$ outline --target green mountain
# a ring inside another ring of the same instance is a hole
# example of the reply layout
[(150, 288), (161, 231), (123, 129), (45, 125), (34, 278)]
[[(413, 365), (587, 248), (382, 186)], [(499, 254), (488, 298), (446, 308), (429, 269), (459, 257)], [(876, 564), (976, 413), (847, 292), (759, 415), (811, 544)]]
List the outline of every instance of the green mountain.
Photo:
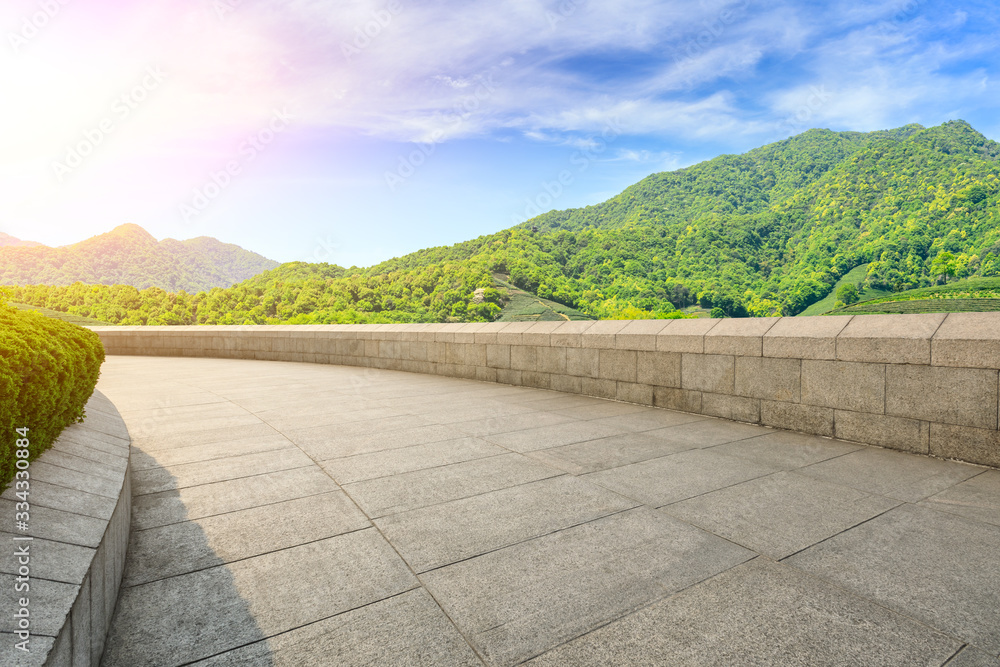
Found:
[(209, 237), (200, 237), (184, 241), (169, 239), (158, 241), (138, 225), (126, 224), (106, 233), (72, 245), (54, 248), (38, 244), (28, 246), (0, 241), (0, 285), (27, 285), (31, 284), (66, 285), (79, 281), (84, 283), (109, 285), (120, 284), (144, 288), (155, 286), (170, 291), (196, 291), (232, 285), (278, 265), (278, 263), (232, 244), (226, 244)]
[(897, 292), (966, 278), (1000, 276), (1000, 147), (961, 120), (930, 128), (915, 125), (869, 133), (814, 130), (738, 155), (726, 155), (680, 170), (654, 174), (600, 205), (546, 213), (516, 227), (451, 246), (426, 249), (364, 269), (293, 263), (230, 288), (193, 295), (141, 294), (144, 311), (128, 308), (116, 320), (107, 309), (128, 297), (112, 292), (77, 293), (46, 291), (13, 295), (16, 301), (62, 310), (75, 302), (79, 315), (117, 322), (299, 322), (481, 321), (497, 319), (511, 295), (493, 276), (504, 275), (515, 288), (597, 318), (664, 317), (694, 305), (730, 316), (795, 315), (826, 296), (848, 272), (866, 293)]

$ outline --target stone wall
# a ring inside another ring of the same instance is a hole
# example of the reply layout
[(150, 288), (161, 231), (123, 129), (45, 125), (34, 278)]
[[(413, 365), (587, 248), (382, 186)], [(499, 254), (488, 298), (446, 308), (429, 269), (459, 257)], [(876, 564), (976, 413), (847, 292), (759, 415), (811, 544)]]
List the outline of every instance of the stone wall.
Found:
[(95, 327), (109, 354), (221, 357), (341, 364), (445, 375), (576, 393), (720, 417), (1000, 467), (1000, 432), (998, 428), (998, 391), (1000, 387), (1000, 313), (835, 316), (827, 317), (458, 324), (192, 327)]

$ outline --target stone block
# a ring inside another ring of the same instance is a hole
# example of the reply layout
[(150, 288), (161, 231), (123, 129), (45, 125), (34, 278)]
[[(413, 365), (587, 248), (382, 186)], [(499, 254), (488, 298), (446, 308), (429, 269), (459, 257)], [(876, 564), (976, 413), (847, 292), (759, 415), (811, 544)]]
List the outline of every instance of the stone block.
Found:
[(867, 413), (835, 410), (835, 438), (875, 445), (882, 447), (924, 454), (929, 454), (929, 423), (924, 421)]
[(475, 343), (475, 334), (487, 324), (477, 321), (472, 323), (466, 323), (458, 325), (454, 333), (454, 343), (471, 344)]
[(582, 347), (582, 334), (587, 331), (594, 322), (589, 321), (574, 321), (564, 322), (551, 332), (550, 337), (550, 344), (556, 346), (577, 348)]
[(728, 318), (720, 319), (718, 324), (705, 334), (704, 343), (705, 354), (729, 354), (743, 356), (762, 356), (763, 337), (780, 318), (770, 317), (768, 318)]
[(600, 353), (598, 349), (584, 348), (566, 348), (566, 371), (569, 375), (582, 377), (597, 378), (600, 374), (600, 366), (599, 361)]
[(977, 368), (1000, 368), (1000, 313), (991, 312), (981, 313), (953, 313), (948, 315), (931, 340), (931, 364), (937, 366), (951, 366)]
[(561, 374), (552, 374), (550, 380), (551, 385), (550, 388), (555, 391), (578, 394), (582, 392), (582, 378), (577, 376)]
[(618, 320), (600, 320), (592, 323), (581, 336), (581, 346), (585, 348), (608, 349), (615, 349), (615, 335), (628, 324), (628, 321)]
[(566, 349), (561, 347), (538, 346), (536, 354), (536, 367), (538, 371), (549, 373), (566, 374)]
[(998, 387), (998, 370), (889, 364), (886, 368), (886, 414), (916, 419), (989, 429), (997, 429)]
[(735, 363), (732, 355), (683, 354), (681, 361), (681, 387), (685, 389), (715, 393), (730, 394), (734, 392)]
[(637, 382), (645, 384), (668, 387), (680, 387), (681, 378), (680, 374), (681, 362), (681, 353), (650, 351), (639, 351), (636, 356), (637, 362)]
[(704, 414), (742, 422), (756, 423), (760, 422), (760, 399), (713, 393), (702, 393), (702, 400), (701, 413)]
[(497, 344), (497, 333), (504, 328), (507, 324), (506, 322), (493, 322), (491, 323), (486, 323), (485, 326), (476, 331), (474, 335), (474, 342), (478, 345)]
[(879, 363), (912, 364), (930, 364), (931, 340), (947, 315), (943, 314), (867, 315), (855, 316), (837, 337), (837, 359), (845, 361), (857, 361)]
[(828, 317), (783, 317), (771, 327), (763, 337), (763, 357), (773, 357), (808, 359), (836, 359), (836, 338), (851, 320), (852, 316), (830, 316)]
[(883, 414), (885, 402), (885, 365), (881, 364), (854, 362), (803, 360), (802, 365), (802, 381), (801, 402), (806, 404), (860, 412)]
[(690, 413), (701, 414), (702, 410), (702, 392), (658, 386), (654, 388), (654, 405), (658, 407)]
[(696, 353), (700, 354), (704, 352), (704, 336), (719, 323), (721, 319), (699, 318), (674, 320), (657, 335), (657, 351), (688, 353)]
[(481, 345), (469, 344), (466, 348), (466, 353), (465, 364), (473, 366), (487, 366), (486, 345)]
[(510, 354), (511, 346), (507, 345), (495, 345), (489, 344), (485, 346), (486, 352), (487, 365), (494, 368), (505, 369), (510, 368)]
[(669, 324), (674, 320), (633, 320), (617, 333), (615, 337), (615, 345), (616, 349), (635, 350), (644, 350), (651, 351), (657, 349), (657, 335)]
[(510, 352), (511, 360), (511, 368), (515, 370), (528, 371), (532, 371), (536, 370), (536, 352), (537, 348), (533, 346), (515, 345), (511, 345)]
[(531, 327), (521, 333), (522, 344), (540, 346), (551, 346), (550, 334), (562, 324), (562, 322), (534, 322)]
[(653, 387), (650, 385), (618, 381), (616, 388), (616, 400), (624, 402), (646, 405), (653, 405)]
[(497, 344), (523, 345), (522, 333), (530, 328), (535, 323), (529, 322), (512, 322), (497, 332)]
[(760, 406), (760, 423), (769, 426), (819, 435), (834, 436), (834, 410), (829, 408), (762, 400)]
[(937, 457), (956, 459), (976, 464), (1000, 467), (1000, 431), (936, 423), (930, 423), (929, 428), (929, 453)]
[(445, 342), (427, 342), (427, 360), (434, 363), (447, 363), (447, 350)]
[(801, 360), (794, 359), (736, 356), (735, 361), (735, 373), (734, 388), (737, 395), (753, 398), (798, 403), (800, 395)]
[(599, 378), (629, 382), (635, 382), (637, 371), (636, 367), (637, 363), (636, 352), (631, 350), (599, 349)]
[(497, 369), (483, 366), (476, 366), (476, 379), (480, 381), (491, 382), (497, 382)]
[(609, 399), (615, 399), (617, 395), (617, 383), (613, 380), (603, 379), (581, 378), (581, 393), (585, 395)]
[(532, 371), (522, 371), (522, 385), (536, 388), (545, 389), (550, 389), (550, 374), (542, 372)]
[(522, 372), (519, 370), (501, 369), (497, 369), (497, 382), (505, 384), (518, 386), (522, 385)]

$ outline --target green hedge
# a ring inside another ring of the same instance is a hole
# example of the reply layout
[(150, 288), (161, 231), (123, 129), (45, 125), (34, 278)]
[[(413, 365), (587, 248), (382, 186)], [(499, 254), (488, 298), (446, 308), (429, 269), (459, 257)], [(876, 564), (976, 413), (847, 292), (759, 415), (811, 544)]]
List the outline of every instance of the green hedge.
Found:
[(29, 311), (18, 311), (0, 301), (0, 490), (4, 489), (15, 473), (15, 444), (19, 436), (15, 428), (28, 427), (30, 461), (36, 458), (51, 445), (65, 427), (83, 419), (85, 404), (93, 393), (104, 357), (104, 350), (98, 336), (90, 330)]

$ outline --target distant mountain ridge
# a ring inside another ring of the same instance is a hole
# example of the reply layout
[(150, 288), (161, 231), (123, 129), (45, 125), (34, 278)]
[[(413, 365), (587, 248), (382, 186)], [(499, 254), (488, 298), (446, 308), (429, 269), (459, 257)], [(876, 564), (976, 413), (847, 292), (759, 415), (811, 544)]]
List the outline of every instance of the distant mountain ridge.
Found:
[(40, 243), (32, 241), (22, 240), (7, 234), (0, 232), (0, 247), (34, 247), (44, 245)]
[(68, 285), (78, 281), (89, 284), (130, 285), (140, 289), (156, 287), (169, 291), (197, 292), (215, 287), (228, 287), (279, 265), (279, 263), (237, 246), (204, 236), (183, 241), (168, 238), (159, 242), (143, 228), (134, 224), (124, 224), (108, 232), (71, 245), (55, 248), (21, 241), (5, 234), (0, 234), (0, 285)]

